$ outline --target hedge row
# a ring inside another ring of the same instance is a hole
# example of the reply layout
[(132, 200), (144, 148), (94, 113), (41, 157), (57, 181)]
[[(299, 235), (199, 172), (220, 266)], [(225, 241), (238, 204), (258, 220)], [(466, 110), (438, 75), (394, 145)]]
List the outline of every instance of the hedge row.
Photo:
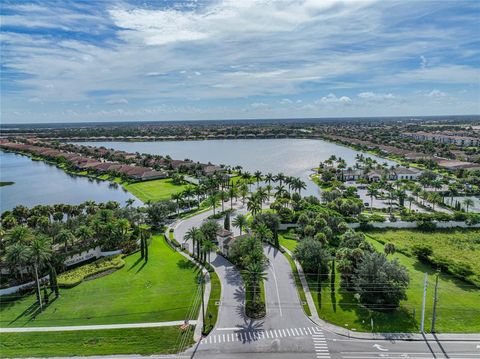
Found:
[(63, 273), (58, 276), (58, 283), (59, 287), (68, 288), (74, 287), (79, 284), (84, 280), (89, 277), (112, 269), (116, 270), (121, 268), (125, 265), (125, 261), (123, 259), (123, 255), (120, 254), (116, 255), (102, 258), (96, 261)]

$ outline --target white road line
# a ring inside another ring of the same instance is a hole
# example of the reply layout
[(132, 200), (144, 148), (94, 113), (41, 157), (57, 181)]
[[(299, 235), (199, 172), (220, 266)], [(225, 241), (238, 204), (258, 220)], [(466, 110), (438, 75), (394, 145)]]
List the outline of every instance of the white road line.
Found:
[(286, 338), (287, 336), (285, 329), (282, 329), (283, 334)]
[(276, 338), (278, 338), (278, 335), (276, 330), (273, 330), (273, 332)]
[(222, 341), (225, 342), (225, 336), (226, 335), (222, 334)]
[(290, 329), (286, 329), (286, 330), (288, 334), (288, 336), (291, 336), (292, 335), (289, 330)]
[(305, 328), (307, 329), (309, 334), (312, 334), (311, 328)]
[(297, 336), (300, 336), (300, 334), (298, 330), (296, 329), (298, 328), (294, 328), (294, 330)]
[(275, 283), (277, 294), (278, 303), (280, 315), (281, 317), (283, 316), (282, 311), (280, 298), (278, 286), (277, 279), (275, 273), (275, 271), (274, 266), (272, 261), (271, 263), (272, 271)]
[(269, 336), (268, 331), (265, 331), (266, 337), (269, 338)]

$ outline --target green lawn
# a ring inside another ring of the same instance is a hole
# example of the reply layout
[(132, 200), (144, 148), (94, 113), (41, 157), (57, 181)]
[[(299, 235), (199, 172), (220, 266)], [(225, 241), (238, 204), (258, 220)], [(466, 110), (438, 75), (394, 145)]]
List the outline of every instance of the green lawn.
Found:
[[(57, 332), (37, 333), (39, 332), (0, 334), (0, 357), (4, 358), (13, 357), (19, 357), (76, 356), (124, 354), (139, 354), (146, 355), (175, 353), (189, 347), (193, 344), (193, 329), (182, 333), (178, 327), (160, 327), (158, 328), (147, 328), (79, 331)], [(181, 338), (185, 340), (184, 345), (180, 345)]]
[(182, 191), (190, 185), (175, 185), (171, 179), (159, 179), (149, 181), (132, 183), (123, 185), (124, 188), (130, 192), (135, 196), (144, 202), (149, 201), (154, 201), (152, 202), (163, 200), (170, 199), (171, 195)]
[[(196, 266), (169, 247), (162, 235), (155, 235), (152, 239), (149, 249), (149, 262), (145, 263), (138, 252), (125, 258), (125, 267), (109, 275), (94, 280), (86, 281), (71, 289), (61, 289), (59, 298), (51, 302), (49, 306), (41, 313), (35, 316), (37, 309), (36, 301), (33, 295), (13, 300), (7, 297), (0, 297), (0, 323), (1, 327), (79, 325), (148, 322), (182, 320), (186, 318), (190, 312), (192, 302), (197, 292)], [(198, 308), (191, 315), (191, 319), (196, 319)]]
[(297, 240), (285, 238), (281, 233), (279, 236), (279, 241), (280, 245), (288, 249), (292, 252), (293, 252), (298, 242)]
[(480, 256), (480, 229), (465, 229), (455, 228), (453, 229), (437, 230), (433, 233), (416, 230), (387, 230), (369, 231), (369, 235), (375, 239), (383, 243), (392, 242), (398, 250), (408, 255), (411, 255), (413, 246), (420, 244), (430, 246), (433, 251), (433, 257), (440, 259), (453, 260), (457, 263), (470, 266), (473, 274), (467, 277), (475, 283), (480, 283), (480, 261), (477, 260)]
[(211, 286), (211, 290), (209, 299), (206, 311), (205, 325), (205, 329), (204, 333), (207, 334), (213, 329), (217, 320), (219, 307), (218, 303), (221, 299), (221, 283), (218, 276), (215, 272), (210, 272)]
[[(402, 302), (399, 310), (392, 312), (379, 312), (370, 311), (359, 304), (353, 293), (343, 291), (340, 287), (340, 274), (336, 271), (335, 290), (331, 290), (330, 281), (326, 280), (318, 286), (318, 277), (314, 274), (306, 277), (320, 317), (334, 324), (359, 331), (371, 331), (371, 318), (373, 318), (374, 332), (419, 332), (423, 282), (424, 272), (429, 273), (429, 286), (427, 292), (427, 300), (425, 322), (425, 330), (430, 331), (431, 323), (434, 290), (435, 270), (429, 265), (420, 262), (415, 258), (400, 253), (396, 253), (388, 258), (398, 258), (401, 264), (407, 267), (410, 277), (410, 283), (407, 293), (408, 299)], [(480, 290), (469, 284), (456, 279), (450, 275), (441, 274), (439, 280), (439, 296), (436, 328), (437, 332), (480, 332), (480, 310), (478, 306), (480, 302)], [(377, 250), (383, 252), (383, 244), (371, 238), (366, 239), (374, 245)]]

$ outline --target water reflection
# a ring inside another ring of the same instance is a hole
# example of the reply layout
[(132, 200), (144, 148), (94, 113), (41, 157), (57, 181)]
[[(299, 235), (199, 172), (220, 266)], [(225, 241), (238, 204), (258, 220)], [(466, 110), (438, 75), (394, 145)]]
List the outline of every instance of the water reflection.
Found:
[[(0, 211), (8, 210), (20, 204), (30, 207), (40, 204), (53, 204), (58, 203), (79, 204), (87, 200), (93, 200), (97, 202), (103, 202), (111, 200), (116, 201), (124, 205), (126, 200), (135, 197), (126, 191), (120, 189), (118, 185), (111, 187), (108, 182), (66, 173), (55, 166), (41, 161), (33, 161), (27, 157), (11, 153), (0, 151), (0, 175), (1, 181), (12, 181), (16, 183), (9, 186), (0, 187)], [(140, 200), (136, 200), (135, 205), (141, 204)]]

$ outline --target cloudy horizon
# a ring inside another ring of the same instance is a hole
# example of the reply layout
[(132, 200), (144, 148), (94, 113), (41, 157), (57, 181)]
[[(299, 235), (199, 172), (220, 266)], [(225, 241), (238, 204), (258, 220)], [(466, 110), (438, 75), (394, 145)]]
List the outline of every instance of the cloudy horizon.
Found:
[(478, 40), (480, 3), (472, 1), (341, 1), (334, 0), (258, 1), (101, 1), (89, 3), (74, 1), (6, 1), (1, 4), (1, 123), (21, 123), (235, 119), (464, 115), (480, 114), (480, 44)]

